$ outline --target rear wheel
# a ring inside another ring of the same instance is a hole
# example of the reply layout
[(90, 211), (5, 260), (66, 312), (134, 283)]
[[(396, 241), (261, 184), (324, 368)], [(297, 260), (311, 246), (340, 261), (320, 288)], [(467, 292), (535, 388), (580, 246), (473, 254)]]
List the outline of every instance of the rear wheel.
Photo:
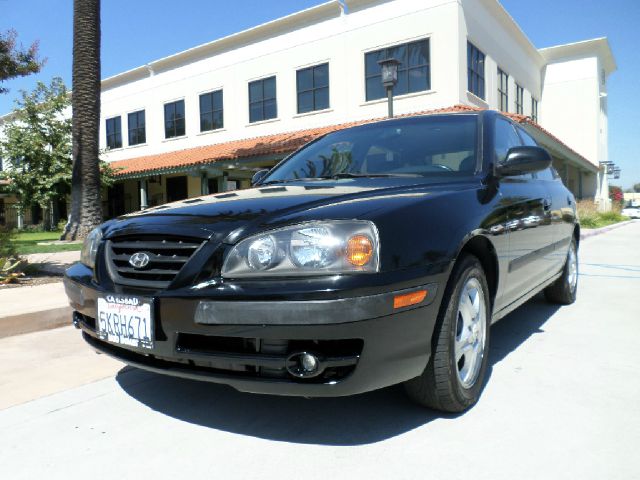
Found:
[(545, 297), (550, 302), (564, 305), (568, 305), (574, 303), (576, 299), (579, 269), (578, 268), (578, 259), (576, 241), (572, 239), (561, 276), (552, 284), (544, 290)]
[(464, 255), (457, 263), (452, 274), (453, 281), (448, 285), (432, 342), (432, 354), (428, 364), (422, 375), (405, 383), (405, 388), (410, 398), (421, 405), (448, 412), (461, 412), (476, 403), (482, 389), (488, 357), (490, 326), (490, 297), (485, 275), (479, 260), (472, 255)]

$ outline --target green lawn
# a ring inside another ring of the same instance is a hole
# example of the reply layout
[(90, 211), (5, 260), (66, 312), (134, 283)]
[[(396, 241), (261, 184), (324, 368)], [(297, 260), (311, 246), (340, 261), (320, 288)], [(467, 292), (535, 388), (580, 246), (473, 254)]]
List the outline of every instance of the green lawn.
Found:
[(82, 243), (75, 243), (51, 245), (38, 245), (39, 242), (58, 241), (62, 232), (56, 231), (54, 232), (23, 232), (17, 233), (12, 241), (16, 248), (18, 254), (47, 253), (66, 251), (77, 251), (82, 249)]

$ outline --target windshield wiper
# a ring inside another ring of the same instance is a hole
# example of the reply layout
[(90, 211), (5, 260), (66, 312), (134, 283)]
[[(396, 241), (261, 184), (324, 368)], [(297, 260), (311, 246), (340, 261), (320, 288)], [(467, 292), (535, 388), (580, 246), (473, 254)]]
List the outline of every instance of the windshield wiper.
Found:
[(308, 177), (304, 178), (297, 178), (285, 179), (273, 180), (265, 182), (261, 182), (258, 186), (265, 186), (283, 183), (287, 183), (303, 181), (317, 181), (325, 179), (329, 177)]
[(421, 175), (412, 173), (359, 173), (341, 172), (328, 176), (318, 177), (324, 179), (331, 179), (354, 178), (378, 178), (401, 177), (421, 177)]

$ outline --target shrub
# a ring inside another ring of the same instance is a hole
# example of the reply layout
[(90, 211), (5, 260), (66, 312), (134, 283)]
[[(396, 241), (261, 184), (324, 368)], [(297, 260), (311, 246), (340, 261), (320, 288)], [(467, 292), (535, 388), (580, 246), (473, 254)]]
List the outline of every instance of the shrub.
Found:
[(0, 256), (0, 284), (17, 283), (24, 274), (21, 270), (23, 263), (21, 260), (16, 259), (12, 257), (4, 257)]
[(13, 242), (14, 234), (12, 231), (0, 226), (0, 257), (13, 257), (16, 255), (15, 246)]
[(580, 200), (577, 204), (578, 217), (582, 228), (599, 228), (626, 220), (627, 219), (620, 214), (620, 206), (614, 203), (612, 210), (605, 212), (599, 212), (595, 203), (589, 200)]

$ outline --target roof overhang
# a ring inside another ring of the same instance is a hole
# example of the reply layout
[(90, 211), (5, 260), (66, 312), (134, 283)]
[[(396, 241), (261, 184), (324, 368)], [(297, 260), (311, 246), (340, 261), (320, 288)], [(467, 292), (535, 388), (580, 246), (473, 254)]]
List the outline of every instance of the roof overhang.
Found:
[(607, 75), (617, 70), (617, 65), (608, 40), (605, 36), (600, 38), (592, 39), (578, 42), (561, 45), (540, 49), (539, 51), (547, 63), (552, 63), (585, 57), (596, 56), (600, 59)]

